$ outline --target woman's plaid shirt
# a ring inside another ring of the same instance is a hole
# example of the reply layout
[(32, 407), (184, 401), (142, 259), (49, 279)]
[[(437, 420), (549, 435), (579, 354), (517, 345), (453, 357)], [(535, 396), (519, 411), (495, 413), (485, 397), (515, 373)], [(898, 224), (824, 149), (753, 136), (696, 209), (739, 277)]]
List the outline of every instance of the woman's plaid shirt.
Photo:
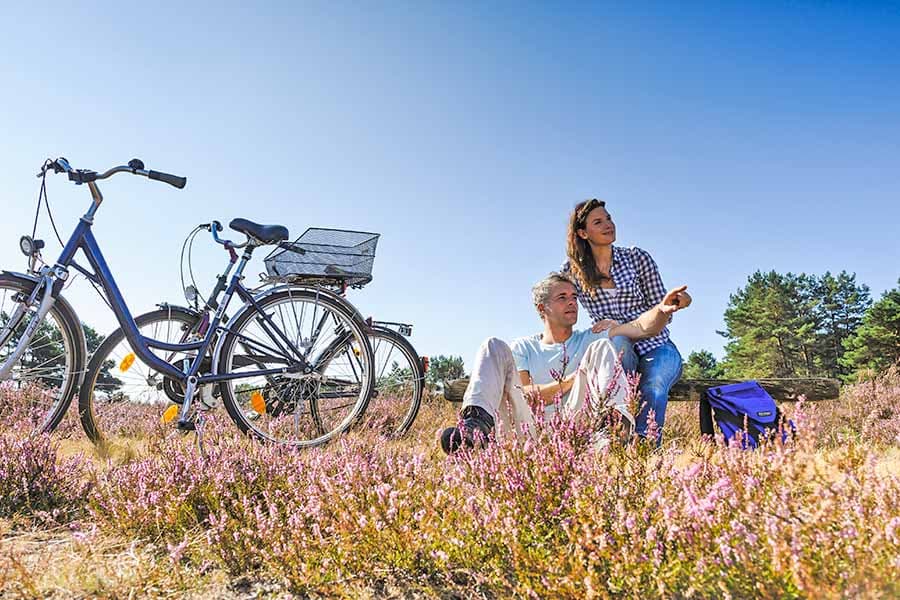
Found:
[[(607, 290), (598, 287), (593, 297), (576, 280), (576, 287), (579, 300), (594, 322), (606, 319), (612, 319), (622, 323), (631, 321), (660, 302), (665, 295), (666, 291), (655, 262), (649, 253), (637, 247), (625, 248), (613, 246), (613, 257), (610, 274), (615, 284), (616, 291), (613, 295)], [(667, 326), (657, 336), (639, 341), (634, 344), (635, 352), (640, 356), (666, 343), (669, 339), (669, 331)], [(562, 272), (571, 273), (570, 261), (566, 261), (562, 267)]]

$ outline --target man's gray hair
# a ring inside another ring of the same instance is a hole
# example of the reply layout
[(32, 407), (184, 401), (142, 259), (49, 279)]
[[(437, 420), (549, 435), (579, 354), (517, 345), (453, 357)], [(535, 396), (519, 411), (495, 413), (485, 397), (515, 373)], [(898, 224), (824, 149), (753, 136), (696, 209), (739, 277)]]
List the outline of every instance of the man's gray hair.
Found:
[(532, 297), (535, 308), (540, 312), (538, 308), (539, 304), (546, 304), (549, 300), (552, 286), (559, 283), (568, 283), (574, 286), (576, 285), (574, 280), (569, 274), (561, 272), (552, 272), (532, 287)]

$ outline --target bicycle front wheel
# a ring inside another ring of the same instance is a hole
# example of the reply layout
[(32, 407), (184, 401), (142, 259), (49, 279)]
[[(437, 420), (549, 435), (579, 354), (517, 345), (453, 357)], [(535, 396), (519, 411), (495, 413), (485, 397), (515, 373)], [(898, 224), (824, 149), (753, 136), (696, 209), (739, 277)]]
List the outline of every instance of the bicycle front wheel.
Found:
[[(60, 296), (37, 328), (26, 350), (12, 370), (11, 380), (0, 382), (0, 414), (8, 425), (24, 426), (32, 431), (43, 433), (52, 432), (63, 418), (77, 389), (78, 379), (84, 368), (86, 351), (80, 321), (68, 303)], [(17, 347), (37, 309), (25, 307), (24, 302), (34, 289), (35, 281), (3, 272), (0, 276), (0, 328), (2, 340), (0, 347), (0, 364), (4, 363)]]
[[(89, 439), (97, 446), (144, 435), (148, 426), (158, 421), (164, 407), (171, 402), (183, 402), (184, 390), (180, 383), (172, 380), (153, 370), (136, 357), (123, 331), (120, 327), (107, 336), (91, 358), (79, 395), (79, 410), (82, 426)], [(134, 320), (142, 336), (156, 340), (176, 344), (185, 342), (199, 320), (197, 314), (182, 308), (170, 306), (138, 316)], [(152, 352), (164, 360), (179, 366), (185, 354), (153, 349)]]
[[(348, 430), (365, 411), (374, 384), (372, 351), (366, 336), (365, 325), (347, 304), (338, 299), (306, 289), (284, 289), (257, 300), (257, 305), (240, 314), (225, 328), (217, 372), (240, 377), (219, 383), (222, 399), (228, 413), (241, 430), (259, 439), (301, 447), (319, 446)], [(282, 370), (279, 374), (265, 371)]]

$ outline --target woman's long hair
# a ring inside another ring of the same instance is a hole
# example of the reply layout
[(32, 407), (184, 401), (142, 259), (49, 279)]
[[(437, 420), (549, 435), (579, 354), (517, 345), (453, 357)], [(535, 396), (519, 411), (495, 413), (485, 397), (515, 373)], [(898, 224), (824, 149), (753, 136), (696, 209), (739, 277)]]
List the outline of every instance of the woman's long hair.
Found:
[(570, 216), (567, 233), (567, 255), (569, 259), (572, 274), (583, 290), (592, 296), (596, 295), (596, 291), (603, 281), (611, 278), (606, 274), (601, 273), (597, 268), (589, 242), (578, 235), (577, 230), (585, 228), (588, 215), (596, 208), (606, 206), (604, 201), (594, 198), (578, 203)]

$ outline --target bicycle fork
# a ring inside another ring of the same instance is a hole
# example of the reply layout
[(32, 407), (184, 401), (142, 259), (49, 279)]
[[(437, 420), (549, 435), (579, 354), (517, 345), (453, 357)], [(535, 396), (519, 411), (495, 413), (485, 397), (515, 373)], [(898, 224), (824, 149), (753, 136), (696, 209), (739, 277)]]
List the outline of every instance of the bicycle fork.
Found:
[(33, 315), (15, 349), (7, 358), (0, 368), (0, 381), (11, 379), (13, 369), (26, 350), (41, 323), (55, 303), (58, 292), (57, 288), (61, 286), (68, 277), (68, 273), (64, 268), (57, 266), (52, 268), (47, 267), (43, 269), (41, 282), (35, 288), (26, 301), (20, 302), (7, 323), (0, 332), (0, 347), (5, 345), (35, 303), (42, 289), (44, 294), (37, 309)]

